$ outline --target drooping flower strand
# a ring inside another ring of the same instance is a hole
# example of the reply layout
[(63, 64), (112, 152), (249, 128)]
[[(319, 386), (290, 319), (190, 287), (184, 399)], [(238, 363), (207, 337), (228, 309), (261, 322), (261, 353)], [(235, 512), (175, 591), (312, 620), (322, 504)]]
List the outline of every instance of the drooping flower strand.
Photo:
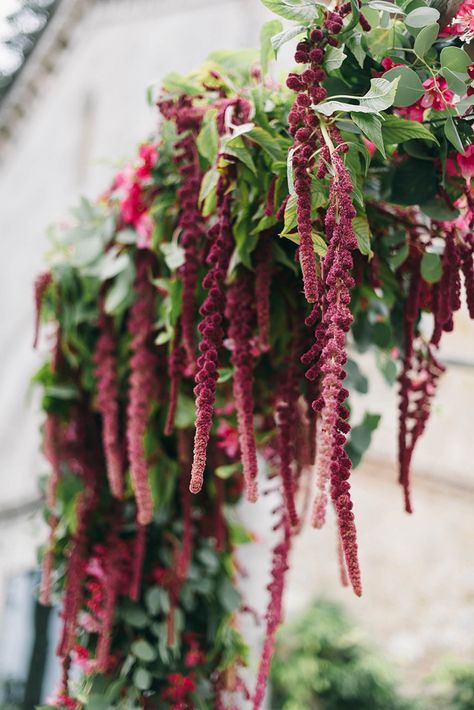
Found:
[(254, 357), (252, 340), (253, 336), (255, 315), (254, 310), (254, 280), (252, 272), (242, 266), (234, 282), (229, 288), (227, 293), (226, 316), (229, 323), (228, 334), (232, 350), (231, 361), (234, 366), (233, 385), (233, 392), (237, 415), (239, 438), (239, 444), (247, 497), (251, 501), (255, 501), (258, 495), (257, 482), (258, 467), (253, 420), (254, 413), (253, 380)]
[(271, 580), (267, 588), (270, 596), (265, 617), (266, 621), (265, 636), (260, 658), (253, 701), (253, 710), (259, 710), (264, 700), (270, 666), (275, 646), (275, 636), (283, 618), (283, 597), (285, 585), (286, 574), (289, 567), (289, 556), (291, 545), (291, 530), (284, 506), (280, 512), (281, 517), (274, 529), (278, 530), (281, 534), (281, 538), (273, 550), (272, 555)]
[(218, 221), (209, 231), (210, 247), (206, 261), (211, 266), (202, 283), (207, 292), (207, 296), (200, 309), (202, 320), (198, 327), (202, 337), (199, 347), (201, 354), (198, 358), (194, 392), (196, 396), (196, 419), (193, 458), (190, 489), (194, 493), (199, 492), (202, 486), (206, 459), (206, 453), (212, 424), (215, 398), (219, 352), (223, 344), (224, 334), (222, 323), (225, 301), (224, 283), (233, 249), (233, 238), (231, 226), (231, 213), (232, 195), (227, 191), (227, 179), (221, 175), (217, 190), (218, 212), (219, 216)]
[(449, 230), (446, 235), (442, 266), (443, 271), (440, 282), (436, 284), (433, 289), (433, 303), (434, 329), (431, 341), (434, 345), (439, 345), (443, 330), (448, 333), (454, 328), (453, 315), (461, 306), (460, 289), (461, 291), (460, 274), (460, 268), (461, 264), (460, 251), (456, 243), (454, 230)]
[(127, 415), (127, 429), (126, 434), (131, 475), (137, 506), (137, 520), (140, 525), (146, 525), (151, 521), (153, 514), (153, 504), (148, 472), (148, 465), (144, 443), (151, 403), (156, 395), (157, 385), (157, 378), (156, 374), (157, 362), (156, 348), (153, 341), (156, 314), (155, 307), (155, 290), (150, 281), (150, 272), (152, 265), (151, 255), (142, 252), (138, 257), (135, 284), (136, 299), (130, 309), (128, 320), (128, 329), (131, 335), (130, 347), (131, 351)]
[(270, 291), (272, 272), (272, 247), (271, 236), (267, 233), (263, 233), (260, 237), (258, 245), (255, 251), (255, 300), (256, 306), (260, 348), (262, 352), (267, 352), (270, 348), (269, 336), (270, 320)]
[(315, 156), (320, 144), (319, 120), (312, 108), (312, 103), (316, 104), (326, 99), (327, 91), (321, 84), (326, 78), (326, 73), (322, 67), (327, 45), (337, 46), (338, 42), (335, 36), (341, 31), (343, 18), (350, 10), (350, 5), (345, 4), (335, 12), (326, 12), (323, 29), (316, 28), (311, 31), (309, 38), (298, 43), (295, 55), (295, 62), (310, 65), (300, 74), (290, 73), (287, 80), (287, 86), (298, 94), (288, 117), (289, 129), (295, 140), (292, 150), (292, 162), (294, 173), (294, 188), (297, 198), (297, 222), (299, 238), (299, 256), (303, 277), (305, 297), (310, 304), (318, 300), (316, 261), (312, 236), (311, 199), (311, 172), (315, 164)]
[(184, 262), (179, 271), (183, 286), (181, 323), (183, 344), (186, 354), (187, 366), (190, 371), (194, 370), (196, 357), (195, 340), (196, 292), (198, 277), (198, 268), (201, 260), (200, 254), (205, 233), (205, 221), (199, 208), (199, 197), (202, 175), (196, 141), (197, 134), (201, 124), (203, 109), (194, 106), (191, 99), (183, 96), (176, 108), (176, 119), (177, 133), (185, 135), (176, 143), (176, 151), (173, 159), (182, 178), (182, 184), (177, 191), (179, 210), (178, 227), (181, 231), (180, 243), (184, 251)]
[(130, 599), (136, 601), (139, 599), (145, 553), (147, 537), (147, 527), (142, 525), (137, 525), (134, 544), (132, 563), (132, 573), (130, 587)]
[(419, 315), (422, 281), (420, 271), (420, 254), (415, 254), (411, 257), (409, 288), (404, 310), (404, 353), (402, 367), (398, 380), (399, 384), (399, 421), (398, 444), (399, 482), (403, 487), (406, 511), (412, 513), (410, 490), (410, 466), (411, 456), (408, 441), (409, 429), (408, 422), (410, 414), (410, 389), (411, 385), (410, 374), (412, 367), (414, 341), (417, 333), (417, 323)]
[(52, 280), (52, 274), (49, 272), (43, 272), (38, 275), (34, 283), (35, 320), (34, 327), (33, 348), (36, 348), (38, 344), (41, 315), (41, 309), (45, 293)]
[(295, 501), (296, 485), (296, 464), (297, 460), (295, 447), (297, 439), (297, 427), (300, 425), (297, 406), (299, 394), (297, 362), (296, 358), (298, 349), (296, 342), (294, 342), (282, 381), (277, 395), (275, 416), (277, 427), (277, 445), (279, 457), (280, 476), (283, 490), (283, 499), (285, 504), (288, 523), (293, 527), (297, 527), (299, 520)]
[(355, 593), (360, 596), (361, 587), (355, 524), (350, 495), (349, 479), (351, 470), (351, 461), (343, 448), (350, 428), (348, 421), (348, 410), (343, 404), (349, 394), (342, 384), (345, 377), (344, 366), (346, 362), (346, 334), (349, 330), (353, 319), (349, 308), (350, 300), (350, 289), (355, 285), (351, 272), (353, 265), (352, 253), (357, 247), (357, 240), (352, 225), (352, 220), (356, 213), (351, 201), (352, 183), (340, 154), (346, 149), (337, 132), (333, 130), (332, 137), (338, 144), (335, 149), (330, 143), (330, 158), (332, 169), (329, 188), (330, 202), (325, 219), (325, 225), (328, 248), (321, 267), (324, 292), (322, 303), (321, 319), (316, 328), (314, 349), (304, 356), (306, 361), (315, 358), (317, 362), (306, 372), (313, 381), (319, 372), (320, 396), (312, 405), (320, 414), (318, 433), (318, 449), (316, 459), (316, 476), (320, 488), (313, 511), (313, 524), (319, 528), (324, 522), (327, 497), (326, 486), (330, 482), (330, 494), (336, 513), (341, 541), (346, 561), (348, 575)]
[(102, 437), (108, 481), (113, 496), (119, 499), (123, 498), (123, 453), (120, 441), (119, 420), (119, 390), (117, 366), (117, 343), (113, 320), (105, 312), (102, 304), (98, 321), (99, 334), (92, 360), (95, 366), (95, 375), (97, 386), (97, 406), (102, 418)]

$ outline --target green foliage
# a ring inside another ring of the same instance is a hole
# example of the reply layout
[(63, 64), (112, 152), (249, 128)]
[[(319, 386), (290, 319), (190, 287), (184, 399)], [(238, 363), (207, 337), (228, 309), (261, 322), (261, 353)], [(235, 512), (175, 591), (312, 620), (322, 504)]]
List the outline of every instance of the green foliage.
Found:
[(396, 685), (387, 663), (381, 660), (379, 654), (367, 648), (362, 634), (348, 620), (337, 605), (322, 600), (313, 605), (297, 620), (282, 627), (278, 635), (277, 647), (271, 670), (271, 688), (272, 692), (271, 707), (283, 710), (375, 710), (410, 710), (415, 706), (400, 697), (396, 690)]

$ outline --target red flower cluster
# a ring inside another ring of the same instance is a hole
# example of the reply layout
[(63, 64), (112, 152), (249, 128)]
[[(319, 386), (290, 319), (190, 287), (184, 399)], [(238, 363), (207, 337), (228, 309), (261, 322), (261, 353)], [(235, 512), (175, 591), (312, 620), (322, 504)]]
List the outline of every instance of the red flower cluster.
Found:
[(142, 248), (149, 248), (153, 228), (153, 220), (150, 214), (145, 194), (152, 170), (157, 161), (157, 147), (152, 144), (145, 144), (140, 147), (138, 164), (134, 166), (128, 165), (117, 174), (111, 189), (113, 191), (117, 190), (121, 195), (120, 204), (120, 219), (122, 226), (132, 225), (138, 234), (137, 247)]

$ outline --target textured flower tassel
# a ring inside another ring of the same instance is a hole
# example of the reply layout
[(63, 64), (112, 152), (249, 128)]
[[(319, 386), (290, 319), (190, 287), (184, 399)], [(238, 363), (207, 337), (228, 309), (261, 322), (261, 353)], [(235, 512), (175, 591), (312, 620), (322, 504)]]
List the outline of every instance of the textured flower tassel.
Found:
[(130, 347), (132, 352), (130, 360), (129, 398), (127, 410), (127, 434), (128, 452), (132, 481), (137, 504), (137, 517), (139, 525), (146, 525), (151, 521), (153, 514), (153, 501), (148, 476), (148, 465), (146, 457), (144, 440), (147, 426), (150, 404), (156, 392), (156, 356), (153, 341), (155, 314), (155, 291), (149, 279), (150, 260), (146, 254), (138, 261), (135, 285), (136, 299), (130, 310), (128, 328), (132, 338)]
[(98, 319), (99, 334), (93, 359), (97, 384), (97, 406), (102, 418), (102, 438), (109, 485), (113, 496), (119, 499), (123, 498), (123, 457), (120, 443), (117, 362), (117, 344), (112, 319), (102, 310)]
[(247, 496), (250, 501), (254, 501), (258, 498), (257, 481), (258, 465), (253, 421), (254, 411), (253, 386), (253, 377), (254, 357), (252, 351), (252, 343), (254, 319), (254, 282), (252, 274), (248, 269), (242, 268), (228, 292), (226, 315), (229, 322), (228, 333), (232, 349), (231, 361), (234, 366), (233, 390), (237, 414), (240, 450)]
[(213, 419), (219, 352), (223, 344), (224, 332), (222, 325), (223, 313), (225, 305), (224, 281), (227, 273), (233, 248), (233, 239), (231, 227), (231, 193), (225, 194), (227, 183), (221, 176), (218, 187), (219, 221), (208, 231), (211, 243), (207, 259), (210, 268), (203, 281), (203, 285), (207, 290), (207, 296), (200, 310), (203, 319), (198, 327), (202, 337), (199, 347), (201, 354), (197, 362), (198, 369), (195, 378), (196, 385), (194, 391), (196, 398), (196, 425), (190, 487), (191, 492), (196, 493), (201, 490), (206, 462), (206, 453)]

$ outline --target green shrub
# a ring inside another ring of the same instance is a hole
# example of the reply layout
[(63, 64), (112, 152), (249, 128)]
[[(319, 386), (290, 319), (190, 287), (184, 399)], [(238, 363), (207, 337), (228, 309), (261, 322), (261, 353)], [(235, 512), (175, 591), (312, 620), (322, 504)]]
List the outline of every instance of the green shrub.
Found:
[(278, 636), (277, 647), (271, 670), (272, 691), (271, 710), (412, 710), (419, 705), (400, 697), (396, 689), (395, 681), (388, 664), (366, 646), (362, 632), (352, 625), (337, 605), (326, 601), (319, 601), (293, 623), (283, 626)]

